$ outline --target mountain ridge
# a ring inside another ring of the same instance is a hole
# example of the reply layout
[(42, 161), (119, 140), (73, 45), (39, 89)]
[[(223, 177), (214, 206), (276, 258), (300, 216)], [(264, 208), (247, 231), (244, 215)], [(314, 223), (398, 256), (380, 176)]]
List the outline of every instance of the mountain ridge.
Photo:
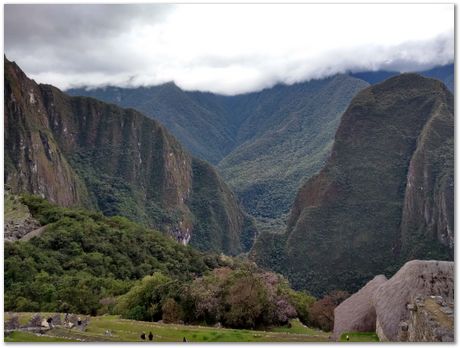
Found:
[[(342, 117), (340, 125), (336, 133), (333, 148), (325, 166), (299, 190), (288, 221), (288, 228), (284, 234), (262, 234), (257, 240), (250, 256), (258, 263), (287, 275), (295, 287), (308, 289), (316, 294), (336, 289), (356, 290), (376, 273), (392, 274), (404, 261), (414, 258), (452, 259), (452, 248), (448, 241), (452, 233), (452, 218), (446, 215), (447, 209), (439, 209), (453, 198), (453, 171), (439, 174), (439, 167), (434, 160), (438, 145), (446, 142), (447, 162), (453, 165), (453, 147), (448, 145), (453, 138), (453, 96), (441, 82), (414, 74), (402, 74), (365, 89), (357, 94)], [(404, 206), (409, 206), (414, 193), (407, 183), (411, 157), (422, 164), (414, 166), (414, 181), (423, 176), (424, 168), (431, 168), (432, 178), (424, 184), (431, 189), (422, 202), (432, 201), (436, 197), (432, 206), (434, 221), (442, 220), (442, 224), (427, 224), (417, 208), (403, 214)], [(437, 131), (443, 131), (429, 143), (423, 140), (425, 133), (436, 135)], [(425, 155), (418, 160), (417, 150)], [(400, 221), (406, 221), (408, 227), (404, 228)], [(443, 241), (438, 235), (444, 236), (447, 242)]]
[[(122, 215), (151, 227), (159, 228), (184, 244), (195, 242), (192, 231), (206, 225), (215, 227), (220, 224), (227, 227), (214, 230), (227, 234), (229, 239), (216, 239), (215, 244), (203, 240), (198, 244), (202, 249), (223, 251), (230, 254), (236, 254), (244, 250), (238, 238), (244, 228), (247, 234), (255, 234), (249, 218), (241, 211), (231, 192), (221, 179), (193, 186), (193, 167), (197, 159), (192, 158), (163, 126), (133, 109), (122, 109), (117, 106), (86, 97), (70, 97), (50, 85), (38, 85), (24, 74), (17, 65), (5, 59), (5, 183), (13, 189), (13, 193), (26, 192), (37, 194), (63, 206), (81, 205), (99, 210), (108, 215)], [(212, 221), (202, 215), (197, 219), (200, 207), (211, 205), (220, 208), (220, 215)], [(202, 189), (223, 193), (199, 198), (200, 205), (191, 208), (189, 200), (196, 190)], [(217, 175), (211, 166), (200, 162), (202, 170), (212, 176)], [(217, 189), (211, 185), (219, 185)]]
[[(262, 90), (229, 96), (197, 91), (184, 91), (172, 82), (152, 87), (126, 88), (108, 87), (90, 90), (80, 89), (67, 90), (72, 95), (88, 95), (121, 105), (135, 108), (160, 121), (195, 155), (215, 165), (237, 196), (246, 211), (255, 218), (261, 230), (283, 230), (288, 212), (294, 201), (295, 194), (302, 184), (321, 169), (329, 154), (340, 118), (354, 94), (365, 87), (401, 73), (388, 71), (339, 74), (325, 78), (290, 84), (280, 84)], [(435, 77), (445, 82), (452, 91), (454, 68), (452, 64), (420, 72), (425, 76)], [(342, 82), (332, 87), (337, 80)], [(324, 92), (329, 90), (329, 96)]]

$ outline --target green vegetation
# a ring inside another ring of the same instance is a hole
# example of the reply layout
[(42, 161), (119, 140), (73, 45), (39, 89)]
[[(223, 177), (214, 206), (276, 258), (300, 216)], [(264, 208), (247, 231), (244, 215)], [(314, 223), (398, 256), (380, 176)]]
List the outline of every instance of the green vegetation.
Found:
[[(89, 324), (84, 332), (65, 329), (53, 329), (47, 332), (47, 336), (36, 336), (32, 334), (20, 332), (15, 332), (10, 335), (8, 341), (13, 342), (25, 341), (30, 342), (40, 340), (50, 342), (60, 340), (72, 339), (76, 341), (110, 341), (141, 342), (140, 334), (152, 332), (154, 336), (154, 342), (182, 342), (184, 337), (190, 342), (323, 342), (328, 341), (329, 334), (318, 330), (309, 329), (301, 332), (294, 320), (291, 329), (286, 328), (282, 331), (271, 330), (267, 331), (243, 330), (207, 327), (186, 325), (154, 323), (122, 319), (117, 316), (107, 316), (91, 317)], [(20, 316), (30, 318), (33, 313), (19, 313)], [(111, 336), (105, 335), (107, 329), (111, 332)]]
[(336, 130), (342, 114), (355, 94), (369, 85), (363, 81), (343, 75), (330, 78), (286, 86), (280, 86), (257, 93), (257, 98), (248, 102), (247, 118), (242, 125), (240, 135), (242, 143), (221, 161), (218, 166), (224, 177), (240, 198), (247, 212), (259, 219), (272, 219), (275, 228), (280, 217), (288, 212), (296, 193), (303, 182), (321, 169), (330, 152)]
[(27, 241), (10, 242), (5, 244), (5, 311), (60, 311), (95, 315), (110, 313), (120, 314), (125, 318), (148, 321), (162, 320), (166, 323), (188, 323), (212, 325), (219, 323), (226, 327), (255, 329), (286, 325), (290, 319), (298, 317), (305, 323), (311, 321), (309, 309), (316, 300), (306, 292), (296, 292), (291, 289), (286, 279), (279, 275), (262, 271), (254, 264), (235, 258), (201, 253), (190, 247), (183, 246), (155, 231), (149, 230), (122, 217), (105, 217), (100, 213), (57, 207), (38, 197), (26, 195), (20, 198), (34, 218), (47, 227), (42, 234)]
[[(176, 139), (159, 123), (132, 109), (125, 109), (87, 97), (70, 97), (51, 85), (38, 85), (24, 74), (17, 65), (5, 59), (6, 120), (5, 125), (5, 183), (10, 186), (13, 193), (34, 193), (62, 206), (97, 209), (107, 216), (123, 216), (142, 225), (168, 234), (180, 242), (188, 242), (191, 236), (196, 236), (195, 246), (207, 251), (211, 250), (233, 255), (246, 251), (252, 246), (255, 228), (251, 220), (246, 218), (232, 193), (209, 164), (199, 164), (201, 175), (214, 180), (205, 181), (193, 173), (192, 162), (196, 162)], [(30, 103), (28, 99), (32, 91), (37, 103)], [(197, 215), (191, 211), (191, 196), (193, 196), (193, 209)], [(173, 97), (175, 105), (179, 105), (179, 99)], [(165, 101), (170, 93), (165, 93)]]
[(226, 327), (255, 329), (288, 324), (289, 318), (295, 318), (299, 312), (301, 318), (307, 321), (309, 308), (315, 299), (307, 294), (294, 292), (285, 279), (276, 274), (261, 272), (253, 266), (247, 265), (234, 270), (227, 268), (218, 268), (211, 273), (184, 284), (158, 273), (146, 277), (139, 283), (131, 288), (129, 292), (119, 298), (113, 312), (121, 314), (123, 317), (136, 320), (153, 321), (162, 320), (166, 323), (176, 323), (181, 322), (212, 325), (219, 323)]
[(228, 116), (228, 112), (225, 106), (226, 97), (218, 96), (208, 93), (196, 93), (183, 91), (173, 83), (167, 83), (159, 86), (132, 88), (107, 87), (102, 89), (72, 89), (67, 91), (70, 95), (79, 96), (90, 96), (106, 102), (117, 104), (123, 107), (136, 109), (148, 116), (160, 121), (193, 154), (214, 164), (218, 163), (235, 145), (234, 133), (231, 120)]
[[(342, 342), (379, 342), (379, 338), (375, 332), (344, 332), (340, 337), (339, 341)], [(347, 337), (348, 335), (348, 339), (347, 341)]]
[(105, 217), (99, 213), (55, 207), (42, 199), (32, 196), (23, 196), (23, 203), (28, 206), (33, 216), (47, 227), (41, 238), (33, 238), (27, 242), (5, 243), (5, 310), (25, 311), (42, 310), (50, 311), (69, 310), (74, 312), (95, 314), (101, 310), (108, 310), (107, 306), (100, 303), (101, 299), (108, 299), (126, 292), (132, 286), (134, 281), (154, 272), (160, 272), (180, 280), (187, 280), (200, 275), (212, 268), (228, 265), (217, 256), (202, 254), (189, 247), (183, 246), (155, 231), (149, 230), (120, 217)]
[(222, 251), (228, 255), (232, 255), (249, 251), (253, 244), (257, 232), (253, 220), (245, 214), (241, 212), (233, 194), (223, 182), (214, 169), (207, 163), (200, 160), (194, 159), (192, 163), (193, 183), (189, 206), (196, 219), (195, 228), (190, 241), (191, 245), (201, 250), (218, 251)]
[[(294, 319), (290, 321), (289, 321), (288, 325), (284, 326), (276, 327), (273, 328), (269, 331), (276, 332), (293, 333), (297, 334), (314, 335), (318, 335), (318, 334), (323, 331), (309, 327), (304, 324), (298, 319)], [(327, 332), (323, 333), (326, 337)]]
[(90, 96), (125, 107), (132, 107), (160, 121), (194, 154), (218, 166), (220, 171), (237, 195), (248, 213), (260, 220), (259, 224), (264, 230), (277, 231), (284, 230), (282, 215), (287, 213), (301, 184), (321, 168), (329, 153), (341, 115), (354, 95), (369, 84), (361, 80), (343, 75), (336, 77), (289, 85), (279, 85), (262, 91), (229, 97), (199, 92), (185, 92), (172, 84), (146, 88), (127, 89), (114, 87), (87, 90), (81, 89), (67, 91), (73, 95), (83, 95)]
[[(252, 257), (260, 266), (269, 268), (286, 276), (295, 289), (307, 289), (316, 297), (337, 289), (355, 292), (377, 274), (393, 275), (410, 257), (426, 258), (451, 259), (446, 231), (453, 225), (453, 177), (448, 174), (453, 172), (453, 148), (452, 144), (454, 123), (452, 94), (439, 82), (408, 73), (361, 91), (353, 100), (344, 115), (336, 134), (331, 156), (319, 174), (310, 179), (299, 191), (292, 208), (286, 234), (267, 234), (259, 236), (252, 251)], [(449, 165), (442, 164), (438, 148), (445, 143), (451, 150), (441, 149)], [(406, 220), (416, 231), (407, 228), (407, 236), (401, 226)], [(433, 186), (437, 179), (440, 187), (437, 194), (433, 194)], [(428, 141), (427, 135), (433, 136), (436, 142)], [(401, 250), (401, 241), (407, 241)], [(446, 222), (452, 216), (452, 223)], [(421, 152), (417, 159), (416, 152)]]
[(9, 194), (7, 188), (5, 188), (4, 201), (4, 215), (5, 223), (12, 222), (16, 223), (17, 222), (22, 222), (31, 217), (28, 209), (26, 205), (22, 204), (21, 200), (17, 196)]
[(46, 335), (38, 335), (33, 333), (16, 331), (5, 335), (5, 342), (79, 342), (75, 339), (68, 339), (60, 337), (55, 337)]

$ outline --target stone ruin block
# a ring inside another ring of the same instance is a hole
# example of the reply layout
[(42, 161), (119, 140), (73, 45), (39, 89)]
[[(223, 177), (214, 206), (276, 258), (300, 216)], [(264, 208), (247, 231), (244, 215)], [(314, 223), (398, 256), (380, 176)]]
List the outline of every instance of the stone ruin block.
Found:
[(5, 330), (14, 330), (19, 328), (20, 327), (19, 318), (17, 315), (13, 315), (9, 320), (5, 322)]
[(32, 327), (40, 327), (42, 322), (42, 319), (39, 313), (34, 314), (34, 315), (29, 322), (29, 326)]
[(58, 313), (56, 314), (52, 317), (52, 324), (55, 325), (62, 325), (61, 314)]

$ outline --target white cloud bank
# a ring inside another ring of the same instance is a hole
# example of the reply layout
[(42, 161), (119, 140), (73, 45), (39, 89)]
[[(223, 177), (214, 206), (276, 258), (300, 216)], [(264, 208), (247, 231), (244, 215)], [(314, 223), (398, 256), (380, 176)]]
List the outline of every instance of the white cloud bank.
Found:
[(327, 76), (346, 71), (378, 70), (417, 71), (452, 62), (454, 57), (454, 5), (438, 4), (264, 4), (210, 4), (144, 5), (5, 5), (5, 52), (8, 58), (16, 61), (33, 78), (40, 82), (52, 84), (64, 89), (73, 86), (96, 86), (111, 85), (126, 86), (153, 85), (171, 81), (188, 90), (201, 90), (227, 94), (234, 94), (257, 90), (282, 82), (289, 83)]

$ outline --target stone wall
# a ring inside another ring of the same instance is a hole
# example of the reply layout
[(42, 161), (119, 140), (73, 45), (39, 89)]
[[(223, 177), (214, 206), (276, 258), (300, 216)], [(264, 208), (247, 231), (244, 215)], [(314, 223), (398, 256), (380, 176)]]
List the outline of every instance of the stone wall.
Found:
[(384, 276), (377, 276), (358, 292), (338, 306), (335, 311), (333, 339), (338, 339), (343, 332), (355, 332), (375, 331), (381, 341), (426, 342), (453, 341), (454, 337), (453, 327), (454, 317), (453, 303), (454, 299), (454, 263), (445, 261), (423, 260), (414, 260), (407, 263), (392, 277), (387, 281)]
[(452, 302), (448, 302), (440, 296), (417, 296), (412, 303), (407, 305), (410, 314), (408, 320), (400, 322), (399, 341), (414, 342), (454, 342), (454, 306)]

